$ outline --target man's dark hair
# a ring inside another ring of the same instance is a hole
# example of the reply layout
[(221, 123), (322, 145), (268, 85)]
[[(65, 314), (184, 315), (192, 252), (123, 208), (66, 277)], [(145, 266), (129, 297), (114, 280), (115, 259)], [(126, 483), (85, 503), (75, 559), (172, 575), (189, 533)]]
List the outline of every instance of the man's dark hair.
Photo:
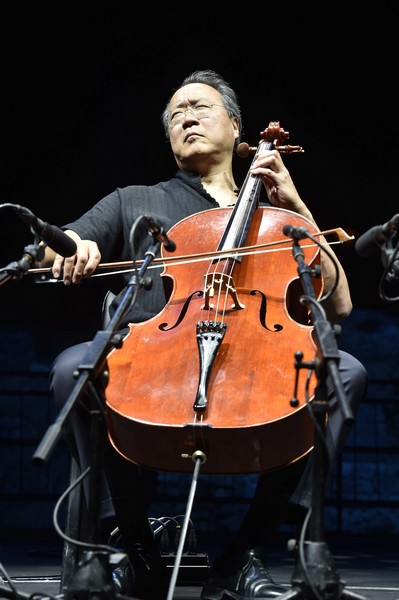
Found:
[[(227, 112), (231, 118), (233, 117), (237, 119), (239, 130), (239, 136), (236, 141), (236, 145), (239, 143), (242, 131), (242, 124), (241, 113), (236, 93), (232, 88), (219, 74), (212, 70), (196, 70), (186, 77), (178, 87), (174, 90), (173, 94), (179, 89), (189, 84), (196, 83), (206, 84), (217, 90), (220, 94)], [(161, 118), (167, 139), (169, 139), (169, 122), (170, 116), (169, 112), (170, 100), (169, 100), (162, 114)]]

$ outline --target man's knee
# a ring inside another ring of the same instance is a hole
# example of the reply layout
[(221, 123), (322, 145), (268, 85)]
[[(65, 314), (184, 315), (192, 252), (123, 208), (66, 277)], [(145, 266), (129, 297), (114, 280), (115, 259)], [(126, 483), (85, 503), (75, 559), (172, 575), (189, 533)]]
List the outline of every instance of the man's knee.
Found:
[(50, 388), (58, 408), (62, 407), (71, 393), (73, 388), (76, 383), (76, 379), (74, 375), (78, 368), (89, 346), (90, 342), (85, 342), (66, 349), (59, 354), (55, 360), (50, 375)]

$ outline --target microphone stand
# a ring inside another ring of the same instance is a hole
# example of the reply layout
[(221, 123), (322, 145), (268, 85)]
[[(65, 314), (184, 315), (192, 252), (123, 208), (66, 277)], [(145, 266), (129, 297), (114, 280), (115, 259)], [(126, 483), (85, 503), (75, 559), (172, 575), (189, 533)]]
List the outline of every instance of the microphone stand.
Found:
[(14, 279), (21, 280), (35, 262), (40, 262), (44, 258), (45, 246), (40, 244), (40, 237), (35, 234), (35, 239), (34, 244), (30, 244), (25, 247), (22, 257), (19, 261), (14, 261), (8, 264), (7, 266), (0, 269), (0, 285), (4, 284), (8, 281)]
[(104, 372), (106, 357), (112, 348), (120, 348), (123, 343), (123, 336), (118, 333), (122, 320), (134, 302), (140, 288), (151, 289), (151, 278), (143, 277), (149, 265), (158, 253), (161, 243), (157, 240), (145, 254), (145, 258), (139, 270), (130, 279), (123, 297), (112, 318), (105, 329), (97, 332), (76, 372), (77, 382), (55, 421), (48, 429), (32, 459), (34, 464), (40, 465), (45, 463), (61, 436), (63, 424), (83, 391), (87, 392), (93, 402), (91, 432), (93, 452), (90, 470), (89, 491), (90, 504), (88, 512), (90, 521), (88, 529), (89, 533), (89, 543), (93, 548), (85, 553), (69, 586), (65, 590), (67, 598), (91, 598), (93, 593), (100, 598), (114, 598), (118, 596), (112, 581), (112, 570), (109, 563), (110, 553), (114, 554), (113, 568), (126, 558), (125, 554), (115, 552), (111, 547), (98, 545), (100, 534), (100, 498), (103, 437), (105, 433), (104, 424), (104, 392), (108, 373)]
[[(291, 581), (292, 589), (280, 596), (278, 600), (291, 600), (299, 598), (307, 600), (333, 600), (348, 599), (367, 600), (361, 596), (346, 590), (337, 573), (334, 560), (324, 540), (323, 529), (324, 505), (324, 488), (326, 479), (325, 426), (328, 413), (328, 399), (326, 381), (328, 374), (333, 383), (339, 407), (344, 417), (344, 426), (349, 427), (353, 421), (353, 416), (347, 400), (338, 369), (339, 355), (334, 332), (330, 323), (325, 317), (324, 312), (318, 303), (311, 277), (319, 276), (320, 270), (312, 270), (304, 261), (304, 253), (295, 237), (293, 247), (293, 255), (298, 264), (298, 273), (308, 302), (313, 324), (317, 349), (317, 360), (313, 363), (302, 362), (300, 353), (296, 354), (295, 368), (314, 368), (317, 379), (312, 407), (315, 419), (312, 476), (312, 505), (304, 524), (299, 544), (296, 543), (299, 560), (297, 560)], [(309, 539), (304, 541), (306, 530), (308, 531)]]

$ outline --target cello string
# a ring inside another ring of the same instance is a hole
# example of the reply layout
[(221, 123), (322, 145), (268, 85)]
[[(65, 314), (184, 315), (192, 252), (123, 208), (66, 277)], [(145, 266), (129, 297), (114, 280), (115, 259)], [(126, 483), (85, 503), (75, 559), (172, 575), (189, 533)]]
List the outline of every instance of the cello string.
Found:
[[(222, 250), (230, 245), (234, 245), (240, 249), (245, 245), (250, 223), (260, 195), (261, 179), (259, 175), (254, 176), (248, 171), (228, 224)], [(238, 252), (225, 260), (221, 269), (218, 268), (214, 270), (212, 281), (214, 286), (216, 282), (218, 291), (215, 315), (215, 321), (219, 312), (221, 313), (221, 322), (224, 323), (230, 291), (234, 289), (234, 282), (233, 275)], [(272, 147), (272, 144), (261, 141), (255, 153), (252, 163), (253, 164), (263, 147)], [(221, 257), (218, 261), (218, 266), (221, 266)], [(238, 222), (239, 228), (235, 227)], [(238, 309), (238, 302), (235, 308)], [(219, 280), (216, 279), (218, 274)]]

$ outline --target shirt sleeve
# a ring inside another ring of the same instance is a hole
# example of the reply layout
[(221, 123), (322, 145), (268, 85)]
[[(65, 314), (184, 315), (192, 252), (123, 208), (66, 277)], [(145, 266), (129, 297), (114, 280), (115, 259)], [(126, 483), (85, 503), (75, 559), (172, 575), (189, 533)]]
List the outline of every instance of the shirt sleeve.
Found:
[(62, 228), (65, 230), (69, 229), (77, 233), (83, 239), (87, 239), (96, 241), (99, 247), (102, 256), (102, 260), (110, 260), (116, 251), (115, 246), (117, 240), (121, 238), (122, 232), (122, 222), (121, 199), (119, 190), (116, 190), (103, 198), (90, 209), (75, 221), (65, 224)]

